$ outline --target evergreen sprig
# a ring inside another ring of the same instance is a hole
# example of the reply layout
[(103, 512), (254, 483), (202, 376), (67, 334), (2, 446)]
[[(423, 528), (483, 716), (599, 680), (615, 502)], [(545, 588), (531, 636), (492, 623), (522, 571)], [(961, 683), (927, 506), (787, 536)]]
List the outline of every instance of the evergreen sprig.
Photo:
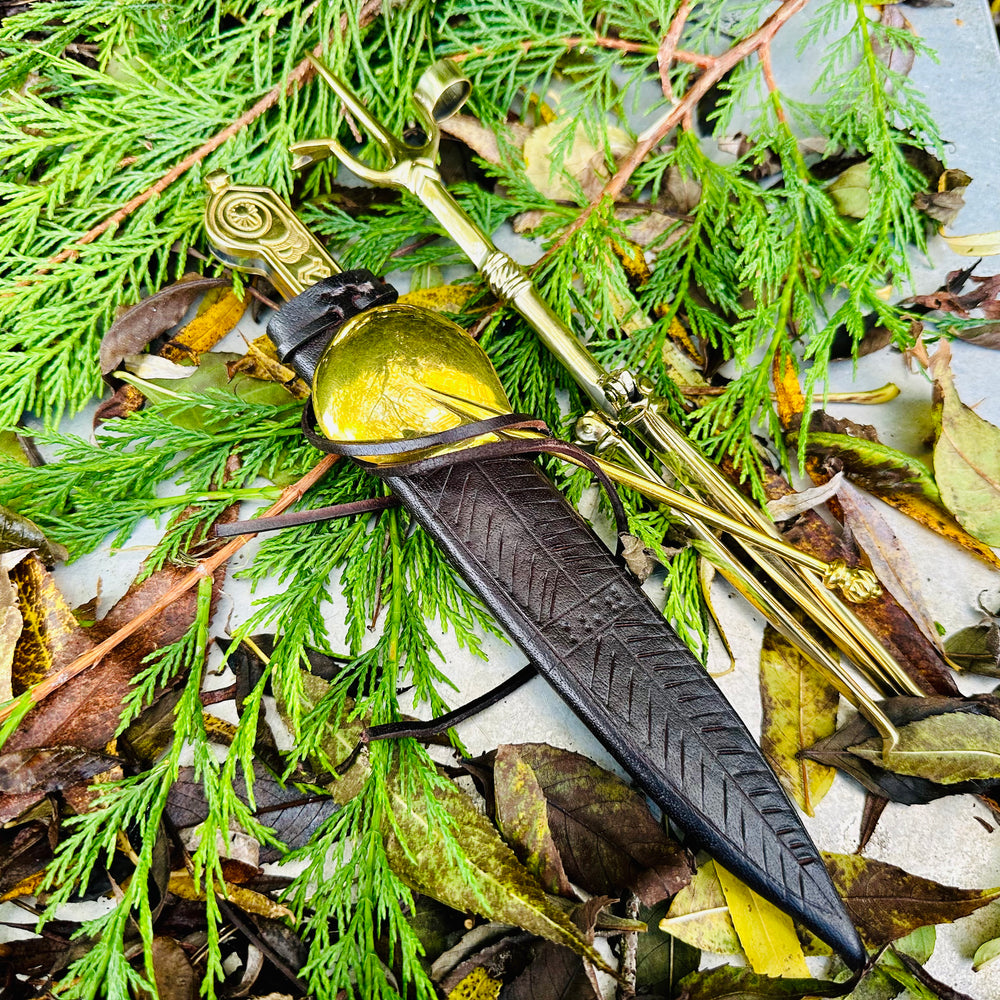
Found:
[[(647, 373), (708, 450), (732, 458), (757, 485), (752, 432), (763, 425), (782, 442), (770, 396), (771, 365), (794, 359), (803, 369), (806, 392), (824, 382), (833, 338), (842, 327), (857, 341), (871, 313), (905, 346), (909, 325), (876, 291), (908, 272), (908, 253), (923, 246), (925, 223), (912, 204), (925, 180), (911, 164), (911, 149), (941, 150), (940, 137), (912, 83), (889, 65), (884, 53), (922, 43), (872, 17), (858, 0), (832, 0), (817, 11), (803, 45), (822, 53), (821, 100), (811, 104), (772, 88), (755, 56), (735, 64), (714, 89), (702, 132), (688, 119), (655, 146), (615, 195), (658, 211), (677, 176), (698, 184), (701, 196), (646, 251), (651, 273), (637, 277), (629, 222), (615, 198), (553, 200), (534, 187), (507, 123), (567, 122), (550, 152), (554, 173), (562, 164), (580, 124), (613, 171), (607, 127), (647, 129), (665, 116), (701, 72), (695, 59), (656, 64), (666, 32), (679, 25), (677, 48), (709, 61), (759, 28), (773, 6), (765, 0), (695, 5), (681, 25), (679, 0), (501, 0), (376, 4), (175, 0), (70, 0), (30, 5), (0, 24), (0, 257), (0, 426), (11, 427), (30, 414), (53, 427), (100, 392), (96, 347), (119, 311), (198, 265), (205, 175), (224, 168), (238, 183), (271, 185), (294, 202), (349, 266), (408, 270), (461, 260), (435, 221), (408, 195), (361, 212), (337, 199), (332, 162), (296, 179), (285, 149), (290, 142), (335, 132), (341, 109), (326, 87), (309, 81), (303, 57), (317, 47), (392, 131), (409, 124), (412, 84), (433, 58), (457, 58), (476, 84), (471, 109), (496, 134), (499, 156), (481, 165), (488, 183), (459, 185), (457, 197), (488, 232), (528, 212), (547, 251), (533, 272), (547, 300), (609, 367), (628, 365)], [(277, 641), (222, 762), (205, 733), (199, 701), (207, 627), (206, 594), (190, 634), (140, 670), (125, 712), (129, 719), (168, 678), (182, 685), (175, 741), (154, 767), (107, 790), (97, 809), (76, 819), (49, 875), (53, 908), (71, 897), (128, 828), (137, 868), (118, 907), (85, 929), (97, 942), (70, 970), (66, 995), (123, 997), (148, 987), (152, 973), (125, 960), (126, 936), (152, 940), (148, 876), (164, 804), (183, 752), (191, 752), (210, 810), (190, 865), (206, 896), (208, 995), (222, 976), (220, 844), (238, 827), (271, 844), (275, 835), (254, 815), (252, 765), (265, 688), (269, 684), (296, 738), (290, 760), (333, 782), (345, 726), (396, 721), (400, 685), (435, 713), (446, 709), (447, 679), (429, 622), (449, 631), (475, 655), (494, 624), (425, 534), (396, 512), (293, 530), (263, 540), (244, 576), (281, 585), (260, 597), (235, 638), (273, 630)], [(121, 546), (143, 518), (169, 516), (194, 505), (197, 513), (168, 527), (150, 565), (181, 557), (189, 541), (229, 503), (273, 495), (259, 480), (294, 478), (318, 457), (298, 436), (299, 406), (255, 407), (223, 391), (195, 397), (181, 390), (125, 420), (110, 421), (92, 444), (50, 430), (43, 439), (55, 460), (38, 470), (2, 463), (0, 501), (27, 514), (78, 556), (110, 536)], [(393, 770), (441, 830), (442, 849), (458, 858), (461, 844), (433, 794), (441, 777), (422, 749), (374, 744), (360, 790), (291, 857), (305, 864), (287, 896), (311, 948), (303, 974), (316, 997), (399, 995), (375, 944), (400, 957), (406, 995), (434, 996), (408, 916), (412, 900), (388, 862), (381, 833), (394, 808), (387, 776)], [(504, 310), (471, 314), (513, 404), (567, 435), (587, 403), (525, 325)], [(687, 415), (661, 361), (676, 321), (735, 366), (728, 389)], [(693, 647), (707, 646), (695, 552), (687, 550), (666, 560), (667, 614)], [(870, 205), (860, 220), (839, 215), (817, 168), (836, 155), (870, 164)], [(318, 506), (374, 495), (379, 485), (343, 462), (303, 503)], [(319, 697), (303, 666), (306, 647), (348, 653), (346, 667)], [(671, 519), (625, 494), (633, 534), (660, 552)], [(747, 152), (723, 163), (708, 146), (734, 130), (738, 114)], [(569, 496), (578, 500), (590, 476), (548, 463)], [(335, 586), (347, 601), (346, 621), (331, 623), (323, 609)], [(803, 151), (802, 137), (824, 137), (827, 154)], [(361, 155), (378, 162), (378, 150), (352, 137)], [(770, 157), (773, 171), (762, 185), (754, 170)]]

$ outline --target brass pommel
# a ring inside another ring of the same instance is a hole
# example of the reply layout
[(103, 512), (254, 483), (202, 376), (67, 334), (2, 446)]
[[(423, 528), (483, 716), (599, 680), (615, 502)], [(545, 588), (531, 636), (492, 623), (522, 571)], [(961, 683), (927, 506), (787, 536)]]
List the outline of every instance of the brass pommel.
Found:
[(430, 311), (403, 303), (373, 308), (345, 322), (325, 350), (318, 363), (313, 384), (313, 404), (318, 425), (328, 438), (335, 441), (394, 441), (436, 434), (454, 427), (512, 410), (501, 384), (485, 352), (467, 333), (454, 323)]

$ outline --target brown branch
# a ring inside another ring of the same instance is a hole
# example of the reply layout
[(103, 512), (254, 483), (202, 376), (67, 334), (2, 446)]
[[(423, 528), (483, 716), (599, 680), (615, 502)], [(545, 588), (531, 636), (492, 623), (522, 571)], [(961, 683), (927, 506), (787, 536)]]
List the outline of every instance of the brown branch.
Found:
[(611, 177), (597, 197), (587, 206), (547, 252), (543, 259), (561, 248), (573, 234), (585, 224), (599, 204), (606, 198), (616, 199), (642, 161), (676, 125), (692, 115), (698, 103), (727, 72), (754, 52), (768, 45), (778, 30), (805, 6), (806, 0), (784, 0), (780, 7), (768, 18), (759, 29), (746, 37), (720, 56), (714, 57), (712, 63), (692, 85), (681, 100), (654, 125), (640, 136), (634, 149), (621, 163), (617, 172)]
[[(300, 88), (312, 78), (316, 72), (307, 57), (296, 65), (284, 82), (276, 85), (235, 121), (217, 133), (164, 174), (161, 178), (60, 252), (52, 257), (46, 266), (39, 268), (38, 273), (46, 273), (52, 266), (79, 255), (78, 247), (91, 243), (108, 230), (115, 228), (142, 205), (164, 191), (190, 169), (274, 106), (282, 96)], [(381, 0), (368, 0), (360, 12), (360, 26), (370, 23), (381, 7)], [(322, 43), (313, 48), (312, 56), (321, 57), (324, 47)], [(347, 18), (343, 15), (339, 26), (342, 32), (347, 30)]]
[(765, 82), (769, 92), (775, 99), (774, 101), (777, 118), (783, 123), (787, 123), (787, 118), (784, 110), (777, 98), (779, 91), (773, 72), (771, 57), (770, 39), (759, 49), (759, 58)]
[[(30, 701), (35, 705), (82, 672), (95, 664), (167, 607), (197, 585), (202, 579), (209, 577), (254, 537), (252, 532), (233, 539), (215, 553), (203, 560), (155, 602), (122, 627), (92, 649), (49, 676), (30, 689)], [(295, 483), (286, 488), (276, 502), (266, 511), (265, 516), (271, 516), (282, 512), (299, 499), (326, 474), (336, 461), (338, 456), (326, 456), (309, 472)], [(6, 708), (0, 708), (0, 723), (9, 716), (15, 705), (9, 704)]]
[(672, 103), (676, 100), (669, 78), (669, 70), (675, 59), (676, 50), (686, 21), (691, 9), (689, 0), (682, 0), (667, 30), (662, 39), (657, 52), (657, 62), (661, 83), (661, 87), (665, 97)]

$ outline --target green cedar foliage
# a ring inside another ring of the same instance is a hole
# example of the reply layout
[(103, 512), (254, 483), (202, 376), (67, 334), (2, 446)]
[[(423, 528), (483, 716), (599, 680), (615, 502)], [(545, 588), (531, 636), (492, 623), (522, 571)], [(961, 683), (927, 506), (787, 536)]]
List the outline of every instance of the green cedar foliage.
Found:
[[(822, 64), (822, 101), (810, 105), (767, 90), (755, 59), (739, 64), (716, 88), (705, 126), (715, 137), (731, 133), (735, 114), (749, 115), (747, 151), (736, 163), (709, 158), (706, 139), (682, 127), (643, 161), (626, 192), (634, 202), (656, 200), (672, 171), (699, 182), (702, 197), (653, 247), (652, 275), (637, 291), (614, 248), (628, 239), (628, 225), (603, 203), (560, 243), (586, 204), (553, 203), (532, 186), (507, 126), (513, 115), (531, 125), (552, 84), (560, 88), (560, 113), (577, 119), (598, 148), (607, 148), (606, 128), (641, 112), (642, 128), (666, 113), (655, 56), (678, 0), (412, 0), (400, 4), (227, 0), (67, 0), (29, 4), (0, 27), (0, 427), (37, 417), (56, 460), (41, 470), (3, 464), (0, 501), (26, 513), (79, 556), (110, 536), (122, 546), (140, 520), (195, 507), (195, 517), (168, 527), (150, 565), (180, 557), (195, 532), (231, 501), (274, 496), (260, 477), (288, 482), (319, 458), (298, 434), (299, 406), (261, 406), (222, 392), (169, 399), (104, 427), (93, 444), (57, 432), (61, 418), (88, 405), (100, 391), (97, 344), (119, 311), (192, 269), (221, 270), (203, 259), (204, 176), (223, 168), (240, 184), (269, 184), (291, 199), (347, 265), (384, 270), (457, 262), (461, 258), (422, 208), (406, 195), (361, 212), (338, 203), (332, 161), (299, 180), (291, 173), (287, 144), (337, 130), (338, 104), (318, 82), (285, 81), (317, 45), (392, 130), (406, 125), (414, 80), (435, 57), (456, 56), (475, 83), (471, 109), (497, 135), (501, 157), (482, 167), (495, 186), (459, 185), (455, 195), (490, 233), (522, 211), (542, 211), (537, 233), (550, 247), (534, 274), (554, 309), (589, 339), (601, 361), (640, 367), (676, 402), (659, 357), (674, 318), (737, 364), (737, 379), (689, 417), (690, 432), (713, 453), (728, 455), (756, 483), (750, 429), (764, 425), (780, 439), (768, 392), (773, 358), (803, 357), (807, 390), (822, 383), (837, 329), (859, 340), (870, 312), (905, 346), (910, 324), (875, 291), (907, 271), (907, 253), (925, 237), (912, 197), (925, 183), (907, 153), (941, 148), (920, 96), (881, 56), (888, 48), (921, 43), (873, 20), (860, 1), (834, 0), (816, 10), (804, 45)], [(474, 653), (492, 621), (429, 541), (396, 510), (374, 518), (290, 530), (263, 541), (246, 573), (253, 583), (278, 579), (277, 592), (261, 597), (239, 635), (275, 630), (279, 638), (223, 762), (211, 748), (200, 713), (208, 597), (189, 636), (142, 669), (126, 709), (130, 719), (168, 677), (185, 677), (173, 746), (151, 769), (108, 789), (98, 809), (76, 820), (50, 872), (51, 909), (71, 897), (112, 848), (119, 829), (132, 827), (137, 870), (118, 906), (86, 929), (98, 943), (69, 970), (62, 996), (125, 998), (151, 979), (151, 969), (125, 960), (125, 942), (153, 935), (147, 881), (166, 797), (184, 748), (192, 752), (210, 809), (192, 865), (208, 896), (207, 995), (220, 980), (219, 846), (233, 824), (274, 840), (232, 786), (248, 782), (265, 681), (269, 682), (297, 739), (292, 762), (332, 772), (342, 727), (398, 719), (397, 689), (404, 684), (433, 712), (444, 710), (448, 683), (428, 622), (435, 621)], [(312, 996), (396, 997), (396, 986), (375, 956), (376, 937), (402, 959), (407, 995), (433, 997), (406, 914), (410, 895), (389, 867), (380, 830), (394, 807), (385, 780), (391, 766), (436, 817), (436, 770), (424, 751), (375, 745), (357, 792), (295, 855), (306, 866), (287, 896), (311, 948), (303, 975)], [(520, 321), (498, 310), (481, 335), (516, 408), (537, 414), (565, 434), (585, 405), (567, 377)], [(817, 135), (870, 165), (870, 206), (861, 220), (840, 216), (798, 140)], [(679, 41), (687, 51), (718, 53), (759, 26), (772, 4), (749, 0), (741, 4), (696, 4)], [(669, 614), (696, 648), (706, 646), (694, 558), (687, 554), (672, 563)], [(378, 485), (343, 462), (304, 502), (316, 507), (375, 493)], [(346, 669), (316, 702), (302, 669), (304, 646), (349, 653)], [(634, 534), (656, 548), (670, 523), (626, 494)], [(349, 610), (343, 630), (333, 636), (321, 608), (336, 576)], [(750, 168), (769, 155), (779, 165), (782, 183), (758, 184)], [(680, 61), (667, 71), (673, 93), (684, 94), (696, 68)], [(550, 465), (575, 500), (588, 478)], [(442, 851), (461, 852), (454, 829), (440, 816)], [(623, 338), (620, 325), (633, 316), (656, 317)], [(574, 133), (567, 128), (552, 155), (557, 165)], [(211, 142), (243, 116), (247, 122), (225, 141)], [(155, 185), (155, 196), (123, 210)]]

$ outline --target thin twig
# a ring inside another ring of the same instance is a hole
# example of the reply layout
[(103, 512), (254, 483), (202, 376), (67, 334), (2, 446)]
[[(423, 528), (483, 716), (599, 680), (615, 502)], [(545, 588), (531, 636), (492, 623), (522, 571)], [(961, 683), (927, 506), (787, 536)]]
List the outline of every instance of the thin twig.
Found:
[[(639, 42), (599, 35), (589, 36), (568, 36), (553, 42), (546, 41), (546, 44), (558, 44), (568, 49), (587, 47), (605, 48), (634, 53), (652, 53), (652, 47), (647, 43)], [(714, 57), (684, 50), (676, 50), (674, 56), (676, 60), (704, 67), (710, 66), (714, 61)], [(460, 63), (473, 56), (488, 54), (489, 50), (484, 47), (476, 46), (463, 52), (448, 56), (453, 62)], [(528, 38), (517, 43), (523, 52), (528, 52), (539, 43)]]
[(667, 30), (662, 39), (657, 52), (657, 61), (661, 84), (664, 95), (671, 103), (675, 103), (675, 97), (669, 77), (669, 70), (675, 59), (677, 47), (683, 30), (684, 25), (690, 12), (690, 0), (682, 0)]
[(600, 193), (580, 214), (546, 253), (545, 259), (562, 247), (572, 235), (582, 227), (605, 198), (617, 199), (635, 171), (645, 158), (676, 125), (692, 114), (698, 103), (727, 72), (754, 52), (769, 44), (774, 35), (785, 23), (805, 6), (806, 0), (785, 0), (758, 30), (749, 35), (720, 56), (714, 57), (712, 62), (692, 85), (682, 99), (656, 123), (639, 136), (636, 146), (623, 160), (614, 176), (610, 178)]
[(787, 123), (787, 118), (781, 103), (777, 99), (779, 90), (774, 76), (771, 55), (770, 40), (759, 49), (759, 58), (765, 82), (770, 94), (775, 97), (774, 103), (777, 117), (783, 123)]
[[(637, 968), (637, 958), (638, 936), (636, 931), (625, 932), (622, 940), (623, 948), (619, 974), (620, 979), (616, 991), (616, 1000), (627, 1000), (635, 995)], [(628, 891), (625, 896), (624, 902), (625, 916), (631, 919), (637, 919), (639, 911), (640, 900), (634, 892)]]
[[(52, 266), (79, 255), (79, 247), (91, 243), (108, 230), (116, 227), (146, 202), (163, 192), (190, 169), (275, 105), (283, 95), (300, 88), (314, 76), (315, 70), (308, 57), (295, 66), (285, 81), (276, 85), (235, 121), (214, 135), (194, 151), (176, 164), (158, 180), (53, 257), (37, 273), (46, 273)], [(381, 7), (381, 0), (369, 0), (361, 10), (359, 20), (361, 27), (370, 22)], [(313, 49), (312, 55), (318, 58), (322, 55), (325, 46), (321, 43)], [(347, 26), (346, 15), (342, 15), (340, 29), (345, 32)]]
[[(95, 664), (167, 607), (194, 587), (205, 577), (209, 577), (255, 536), (252, 532), (235, 538), (215, 553), (203, 560), (155, 602), (91, 650), (77, 658), (30, 689), (30, 702), (36, 704), (82, 672)], [(325, 457), (301, 479), (284, 490), (279, 498), (266, 512), (267, 516), (280, 513), (298, 500), (329, 471), (339, 456)], [(16, 703), (0, 709), (0, 722), (7, 718)]]

